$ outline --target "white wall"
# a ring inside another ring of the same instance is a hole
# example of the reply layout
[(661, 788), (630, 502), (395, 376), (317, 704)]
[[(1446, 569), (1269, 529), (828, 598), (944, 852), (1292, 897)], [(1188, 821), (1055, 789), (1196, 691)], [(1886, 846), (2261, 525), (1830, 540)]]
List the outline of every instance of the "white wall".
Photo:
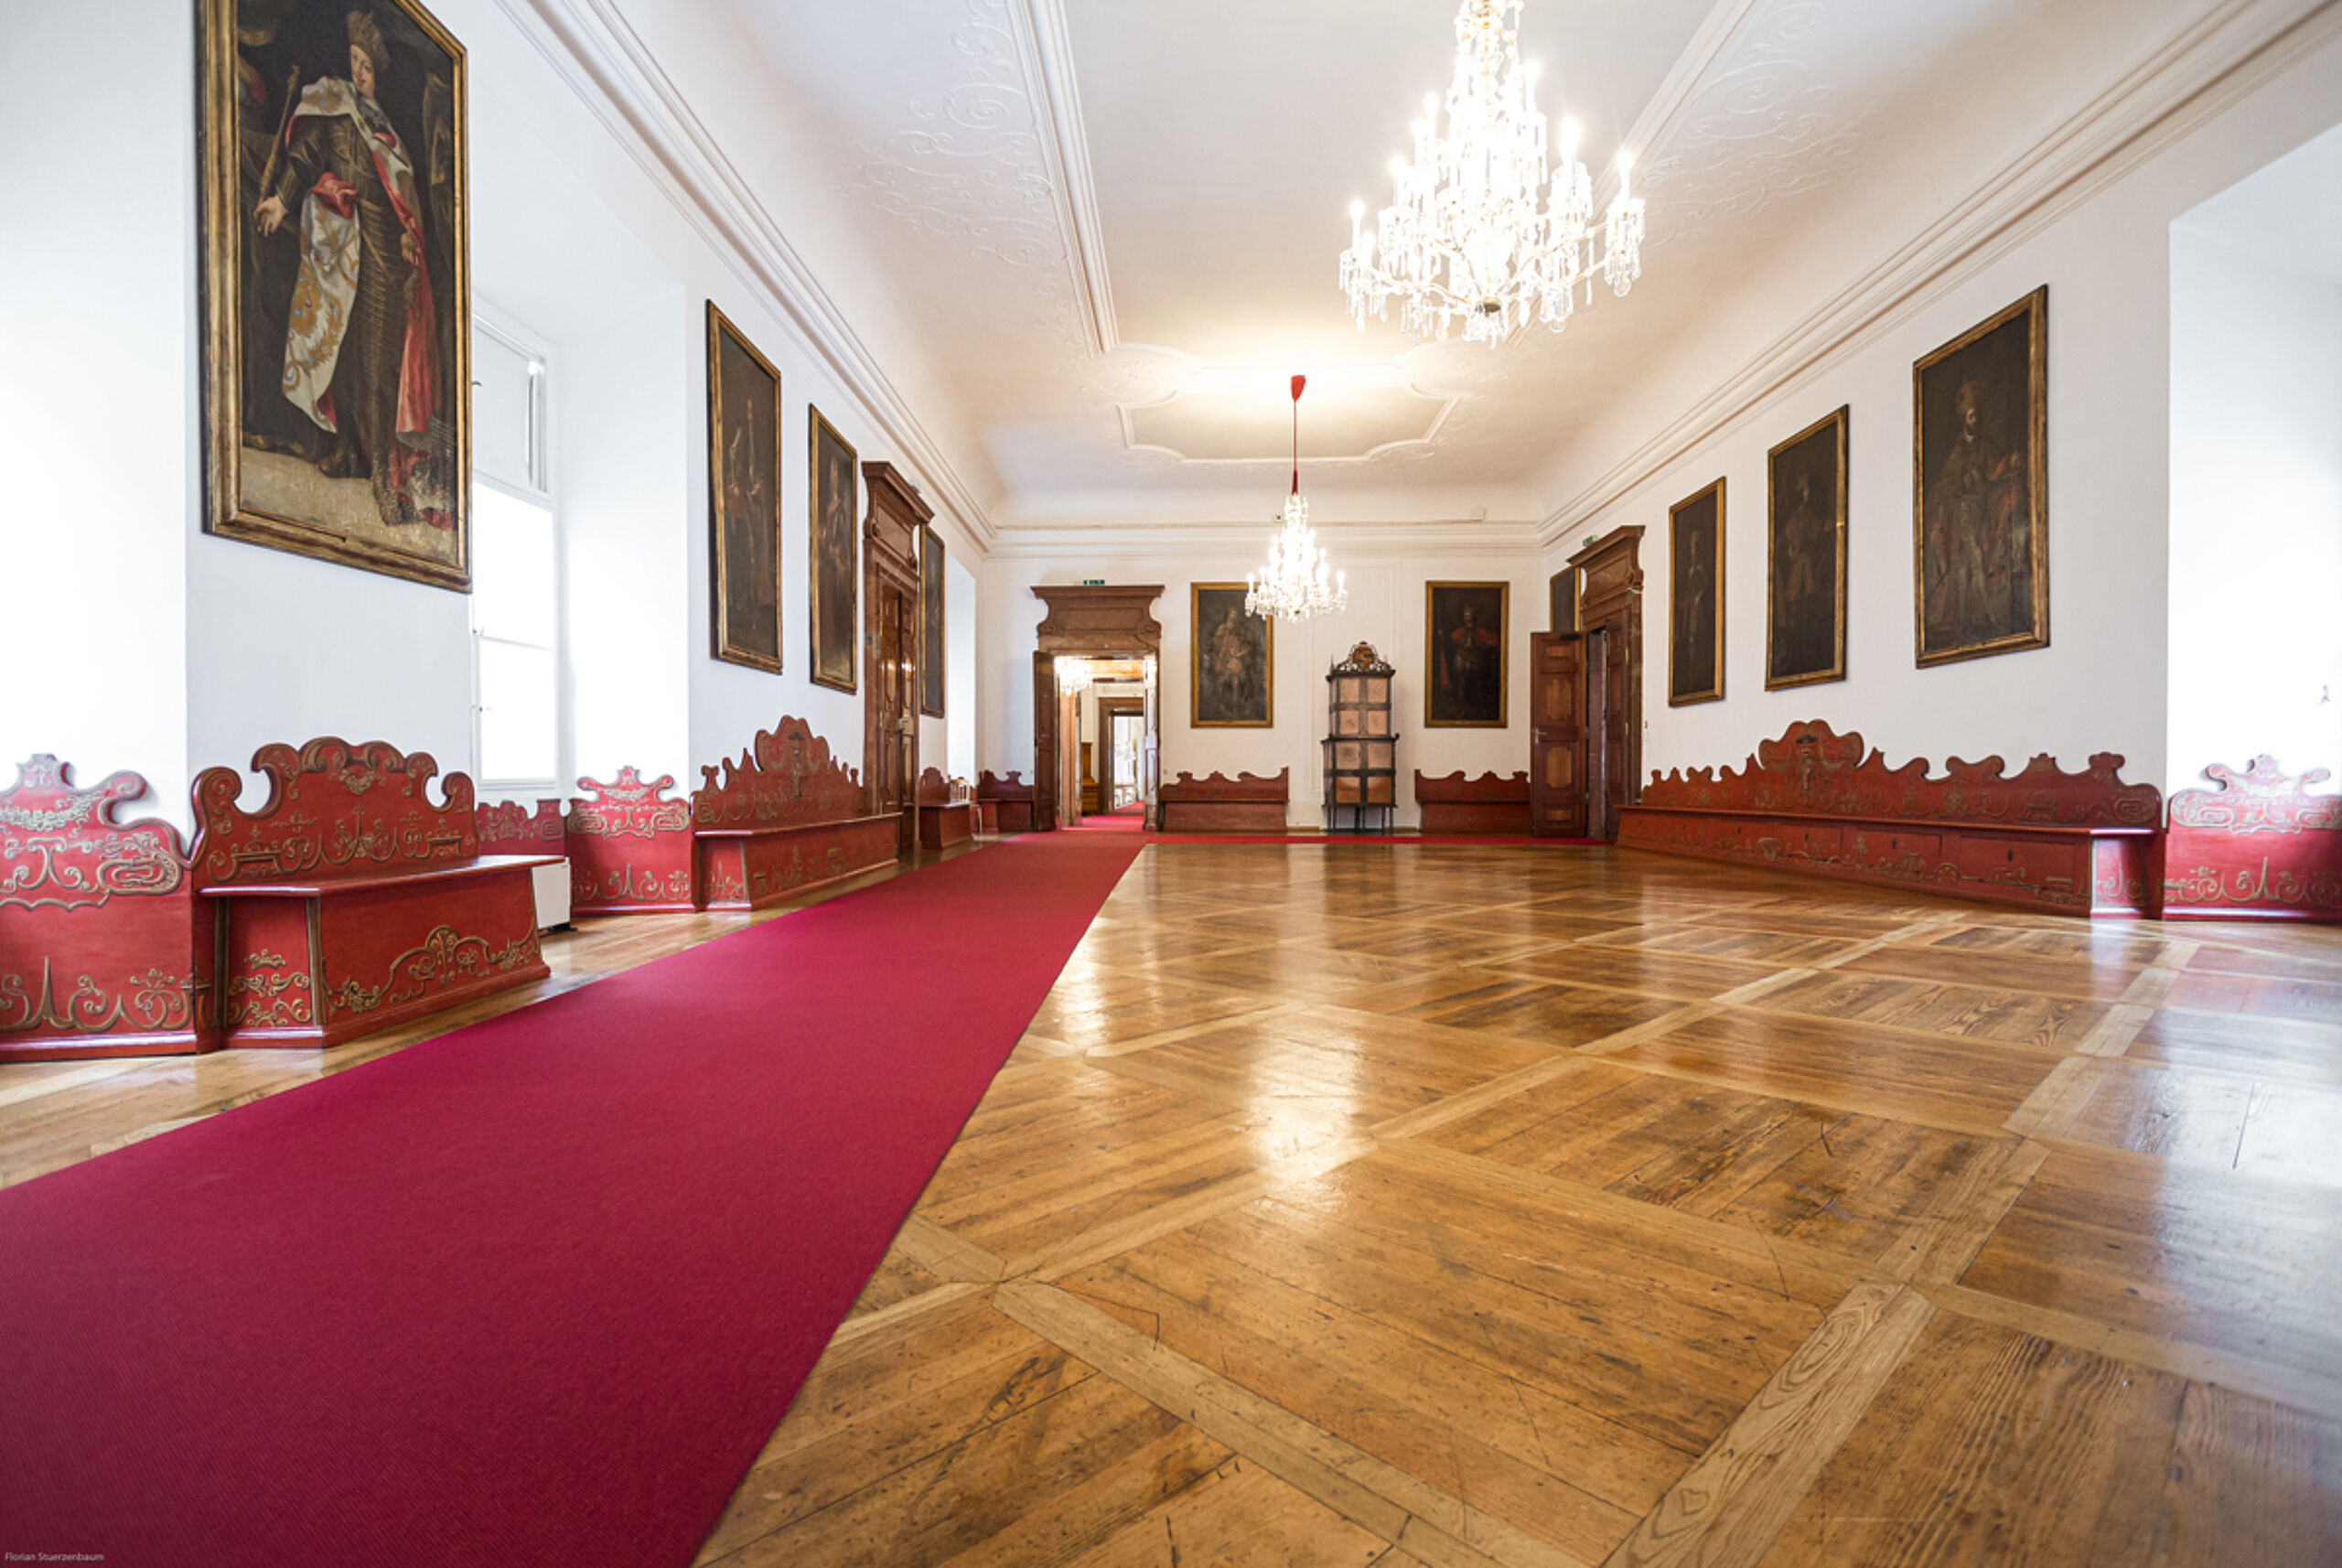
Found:
[(647, 780), (672, 774), (679, 798), (698, 783), (691, 768), (687, 665), (706, 645), (691, 643), (689, 537), (705, 528), (688, 510), (695, 302), (675, 288), (606, 326), (570, 337), (553, 356), (548, 369), (554, 423), (553, 467), (559, 524), (564, 536), (564, 642), (570, 747), (563, 768), (564, 791), (581, 776), (607, 783), (621, 766), (634, 766)]
[[(91, 783), (120, 768), (145, 774), (155, 798), (128, 811), (188, 822), (188, 632), (183, 566), (198, 517), (197, 385), (188, 354), (197, 330), (195, 252), (188, 239), (194, 214), (192, 6), (171, 0), (129, 0), (108, 10), (101, 79), (110, 108), (91, 113), (92, 76), (56, 66), (89, 55), (90, 13), (78, 6), (12, 7), (0, 35), (0, 139), (16, 151), (0, 165), (0, 764), (52, 751)], [(133, 193), (122, 186), (127, 169), (140, 170)]]
[[(1191, 724), (1191, 584), (1240, 582), (1264, 558), (1272, 529), (1263, 523), (1253, 544), (1146, 557), (1011, 559), (994, 562), (987, 584), (996, 619), (1007, 631), (983, 651), (983, 671), (997, 713), (981, 748), (984, 769), (1032, 774), (1031, 659), (1046, 606), (1030, 592), (1032, 585), (1084, 582), (1164, 584), (1152, 613), (1164, 628), (1159, 679), (1162, 778), (1168, 782), (1180, 772), (1271, 775), (1290, 767), (1289, 825), (1322, 823), (1322, 741), (1327, 725), (1326, 671), (1359, 641), (1370, 641), (1399, 671), (1394, 682), (1401, 825), (1414, 824), (1413, 771), (1509, 774), (1527, 768), (1527, 639), (1546, 627), (1544, 578), (1530, 548), (1423, 553), (1413, 546), (1386, 551), (1328, 528), (1318, 532), (1337, 567), (1346, 572), (1349, 603), (1344, 614), (1275, 628), (1273, 728), (1195, 728)], [(1428, 729), (1423, 725), (1424, 583), (1437, 579), (1510, 583), (1507, 726), (1501, 729)]]
[[(2183, 222), (2172, 228), (2170, 719), (2171, 788), (2187, 788), (2211, 762), (2240, 769), (2267, 752), (2291, 775), (2316, 767), (2342, 774), (2342, 282), (2278, 270), (2258, 251), (2240, 248)], [(2326, 197), (2342, 205), (2342, 188)]]
[[(1583, 537), (1628, 522), (1646, 525), (1646, 768), (1737, 764), (1762, 740), (1807, 717), (1859, 732), (1891, 758), (2004, 756), (2013, 770), (2041, 751), (2072, 770), (2099, 750), (2126, 755), (2125, 779), (2164, 785), (2177, 773), (2168, 761), (2166, 595), (2171, 484), (2168, 224), (2180, 212), (2332, 124), (2342, 106), (2342, 48), (2328, 47), (2251, 94), (2031, 236), (1963, 261), (1795, 380), (1730, 419), (1594, 514), (1569, 521), (1545, 562), (1557, 568)], [(1911, 367), (1917, 359), (2045, 283), (2050, 287), (2048, 350), (2050, 642), (2048, 648), (1919, 670), (1913, 655)], [(1847, 680), (1771, 693), (1763, 690), (1766, 451), (1842, 403), (1852, 407)], [(1668, 615), (1666, 508), (1722, 476), (1728, 480), (1725, 700), (1671, 710), (1664, 702)]]
[(977, 577), (957, 556), (947, 553), (945, 598), (946, 743), (942, 753), (933, 762), (949, 777), (975, 781), (977, 768)]

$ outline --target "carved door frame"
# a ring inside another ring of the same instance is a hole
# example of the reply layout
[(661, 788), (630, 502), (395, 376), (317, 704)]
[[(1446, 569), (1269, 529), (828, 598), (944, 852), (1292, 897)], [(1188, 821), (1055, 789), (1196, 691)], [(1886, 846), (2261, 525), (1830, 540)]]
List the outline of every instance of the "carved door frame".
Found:
[[(1603, 799), (1589, 801), (1589, 836), (1615, 840), (1620, 810), (1640, 800), (1643, 716), (1643, 574), (1638, 559), (1642, 525), (1617, 527), (1569, 558), (1568, 565), (1578, 572), (1578, 629), (1586, 636), (1589, 682), (1602, 681), (1602, 733), (1596, 736), (1588, 723), (1586, 779), (1602, 778)], [(1592, 656), (1598, 643), (1604, 655), (1598, 668)], [(1596, 707), (1589, 692), (1589, 720)]]
[[(934, 513), (914, 488), (886, 461), (865, 461), (861, 465), (869, 500), (864, 529), (863, 649), (865, 677), (864, 770), (865, 805), (873, 815), (880, 811), (888, 792), (881, 774), (890, 755), (899, 762), (894, 799), (900, 817), (897, 832), (898, 855), (915, 851), (919, 840), (918, 819), (919, 650), (917, 618), (921, 607), (920, 533)], [(884, 596), (899, 596), (898, 646), (902, 653), (892, 671), (882, 667)], [(896, 713), (886, 713), (888, 692), (897, 698)], [(898, 749), (889, 747), (889, 727), (899, 740)]]
[[(1060, 811), (1053, 799), (1046, 811), (1037, 789), (1053, 787), (1059, 766), (1058, 747), (1065, 740), (1044, 710), (1053, 703), (1054, 677), (1045, 673), (1045, 664), (1058, 657), (1159, 660), (1162, 628), (1150, 612), (1152, 605), (1165, 591), (1160, 585), (1035, 585), (1030, 591), (1048, 607), (1037, 633), (1035, 692), (1035, 830), (1047, 831), (1057, 826)], [(1143, 782), (1145, 826), (1150, 832), (1158, 825), (1154, 771), (1150, 767)], [(1150, 758), (1159, 754), (1159, 704), (1149, 700), (1146, 749)]]

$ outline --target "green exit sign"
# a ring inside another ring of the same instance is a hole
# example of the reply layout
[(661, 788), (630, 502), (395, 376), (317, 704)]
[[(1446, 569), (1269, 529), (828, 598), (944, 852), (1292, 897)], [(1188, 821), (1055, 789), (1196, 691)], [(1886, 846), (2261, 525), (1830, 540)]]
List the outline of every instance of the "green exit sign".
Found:
[(1091, 586), (1105, 585), (1103, 579), (1085, 579), (1083, 583), (1084, 586)]

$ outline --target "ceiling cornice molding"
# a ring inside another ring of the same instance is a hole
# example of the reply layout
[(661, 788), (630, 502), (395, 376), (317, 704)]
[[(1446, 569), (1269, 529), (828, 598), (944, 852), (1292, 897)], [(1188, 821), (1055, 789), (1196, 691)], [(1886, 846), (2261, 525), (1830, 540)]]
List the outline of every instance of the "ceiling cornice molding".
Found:
[[(1274, 524), (1180, 523), (1015, 528), (1004, 530), (991, 557), (999, 560), (1155, 560), (1208, 554), (1256, 555), (1264, 551)], [(1446, 557), (1533, 555), (1540, 546), (1539, 527), (1534, 521), (1456, 521), (1423, 523), (1324, 523), (1316, 528), (1319, 541), (1341, 563), (1429, 554)]]
[(1088, 345), (1093, 354), (1106, 354), (1120, 346), (1085, 125), (1081, 111), (1063, 0), (1019, 0), (1011, 6), (1023, 70), (1039, 91), (1029, 95), (1038, 124), (1038, 140), (1062, 224), (1068, 236), (1067, 263)]
[(1538, 534), (1548, 547), (1791, 383), (1849, 356), (2062, 218), (2342, 31), (2342, 0), (2226, 0), (1982, 184), (1957, 207), (1779, 337), (1738, 371), (1566, 502), (1548, 512)]
[(744, 282), (765, 292), (804, 350), (828, 366), (904, 458), (943, 494), (939, 498), (981, 553), (988, 553), (999, 534), (987, 511), (918, 417), (645, 45), (609, 0), (497, 0), (500, 7), (588, 109)]

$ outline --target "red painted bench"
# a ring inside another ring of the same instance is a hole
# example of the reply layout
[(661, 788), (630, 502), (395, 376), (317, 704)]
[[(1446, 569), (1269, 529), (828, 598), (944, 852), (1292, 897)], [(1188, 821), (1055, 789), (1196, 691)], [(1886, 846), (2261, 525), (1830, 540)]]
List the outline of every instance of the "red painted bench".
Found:
[(2284, 775), (2274, 758), (2263, 755), (2240, 774), (2216, 763), (2204, 770), (2216, 788), (2176, 792), (2171, 798), (2162, 878), (2163, 914), (2169, 918), (2248, 918), (2342, 923), (2342, 796), (2310, 794), (2309, 788), (2328, 779), (2326, 769), (2311, 769), (2296, 779)]
[(1290, 770), (1288, 767), (1271, 779), (1244, 772), (1232, 780), (1216, 771), (1201, 780), (1186, 771), (1158, 788), (1158, 804), (1162, 832), (1281, 832), (1285, 829)]
[(1471, 780), (1460, 770), (1443, 777), (1428, 777), (1419, 770), (1414, 773), (1414, 795), (1421, 812), (1421, 831), (1425, 834), (1529, 834), (1531, 828), (1529, 778), (1525, 771), (1501, 777), (1490, 770)]
[(559, 858), (546, 854), (481, 855), (470, 779), (457, 772), (445, 780), (445, 804), (432, 804), (425, 789), (437, 767), (427, 754), (404, 755), (387, 745), (321, 737), (298, 749), (274, 744), (256, 752), (252, 767), (270, 779), (269, 799), (254, 812), (238, 807), (242, 775), (225, 767), (205, 770), (193, 786), (198, 832), (190, 857), (194, 887), (209, 909), (219, 954), (223, 1042), (231, 1046), (325, 1047), (548, 975), (539, 947), (530, 868)]
[(1021, 771), (1011, 771), (1003, 779), (987, 770), (981, 772), (976, 791), (984, 831), (1004, 835), (1035, 832), (1036, 787), (1022, 780)]
[(1951, 758), (1942, 778), (1930, 777), (1924, 759), (1892, 769), (1854, 734), (1839, 736), (1819, 721), (1792, 725), (1780, 739), (1765, 741), (1742, 770), (1655, 773), (1638, 802), (1621, 811), (1619, 844), (2079, 915), (2134, 916), (2149, 914), (2154, 890), (2153, 862), (2161, 824), (2161, 796), (2153, 785), (2126, 785), (2119, 779), (2120, 755), (2095, 754), (2084, 773), (2066, 773), (2044, 754), (2012, 779), (1997, 756), (1974, 764)]
[(201, 924), (178, 832), (161, 821), (115, 822), (115, 808), (147, 796), (149, 785), (136, 773), (118, 771), (90, 789), (73, 785), (70, 766), (43, 753), (19, 765), (15, 785), (0, 796), (0, 1061), (200, 1052), (218, 1047), (212, 950), (208, 925)]
[(581, 914), (687, 912), (702, 907), (695, 880), (695, 854), (691, 802), (664, 797), (675, 781), (671, 774), (646, 782), (633, 767), (626, 766), (607, 784), (585, 776), (576, 781), (587, 798), (572, 801), (564, 822), (571, 871), (573, 913)]
[(938, 769), (930, 768), (923, 770), (918, 788), (919, 834), (922, 848), (939, 850), (972, 842), (979, 827), (979, 811), (976, 802), (955, 790), (954, 785)]
[(896, 861), (897, 820), (894, 814), (864, 815), (864, 792), (855, 772), (832, 758), (827, 742), (812, 735), (804, 721), (785, 716), (772, 732), (760, 731), (737, 762), (704, 768), (704, 785), (691, 799), (699, 907), (719, 910), (765, 908), (801, 890)]

